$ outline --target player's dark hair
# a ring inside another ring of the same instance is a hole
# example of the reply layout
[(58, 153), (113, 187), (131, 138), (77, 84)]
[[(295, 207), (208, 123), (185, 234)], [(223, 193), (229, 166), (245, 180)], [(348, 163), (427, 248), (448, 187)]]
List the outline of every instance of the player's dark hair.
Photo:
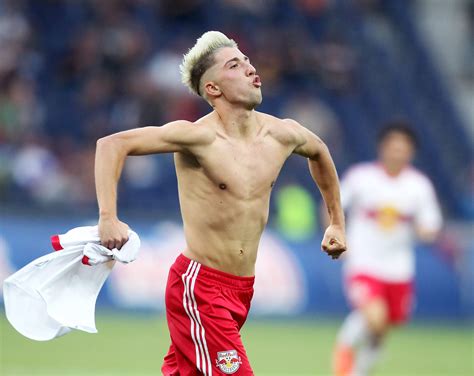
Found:
[(377, 136), (377, 144), (379, 145), (389, 136), (394, 133), (399, 133), (405, 135), (410, 141), (415, 148), (418, 148), (419, 144), (418, 138), (415, 132), (408, 122), (404, 120), (396, 120), (387, 122), (379, 132)]

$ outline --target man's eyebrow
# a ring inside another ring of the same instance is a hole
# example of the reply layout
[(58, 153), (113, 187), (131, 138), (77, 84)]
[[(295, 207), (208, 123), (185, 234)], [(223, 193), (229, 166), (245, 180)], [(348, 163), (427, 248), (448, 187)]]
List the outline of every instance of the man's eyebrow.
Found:
[[(240, 61), (240, 58), (239, 57), (235, 57), (227, 61), (224, 65), (225, 67), (229, 62), (236, 61)], [(244, 60), (249, 60), (249, 58), (248, 57), (244, 55)]]

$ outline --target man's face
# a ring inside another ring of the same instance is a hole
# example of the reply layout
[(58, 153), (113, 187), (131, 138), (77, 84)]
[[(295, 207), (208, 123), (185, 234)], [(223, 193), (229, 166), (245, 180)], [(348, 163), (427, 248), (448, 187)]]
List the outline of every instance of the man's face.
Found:
[(382, 163), (391, 167), (400, 168), (406, 167), (408, 165), (413, 161), (415, 150), (414, 146), (410, 138), (404, 134), (399, 132), (392, 132), (387, 134), (379, 146), (379, 157)]
[(226, 47), (216, 51), (215, 56), (215, 64), (206, 73), (204, 79), (204, 86), (208, 85), (210, 81), (217, 86), (221, 94), (225, 97), (227, 101), (233, 104), (242, 104), (249, 109), (253, 109), (262, 102), (261, 84), (260, 79), (256, 72), (255, 68), (251, 65), (249, 59), (238, 48)]

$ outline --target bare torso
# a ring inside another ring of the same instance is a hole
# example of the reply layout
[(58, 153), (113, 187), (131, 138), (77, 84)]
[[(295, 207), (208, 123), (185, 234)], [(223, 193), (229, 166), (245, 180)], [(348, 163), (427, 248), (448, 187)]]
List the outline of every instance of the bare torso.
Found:
[(175, 162), (178, 180), (180, 204), (187, 244), (187, 249), (183, 252), (186, 256), (210, 267), (239, 276), (250, 276), (254, 275), (258, 247), (261, 236), (268, 219), (270, 195), (273, 186), (284, 163), (295, 147), (291, 128), (284, 121), (265, 114), (257, 113), (255, 126), (257, 130), (250, 140), (231, 137), (219, 125), (218, 116), (214, 112), (196, 122), (195, 126), (209, 129), (210, 142), (191, 153), (175, 153)]
[(119, 248), (127, 241), (128, 225), (118, 220), (116, 207), (117, 197), (117, 187), (124, 161), (128, 155), (144, 155), (162, 153), (175, 153), (175, 162), (178, 180), (179, 196), (187, 246), (183, 254), (205, 265), (239, 276), (253, 276), (260, 238), (268, 219), (271, 190), (284, 163), (290, 154), (295, 153), (308, 159), (309, 172), (322, 194), (329, 215), (329, 225), (325, 232), (321, 245), (324, 252), (336, 260), (345, 249), (344, 218), (340, 203), (339, 188), (336, 169), (326, 146), (321, 139), (295, 121), (288, 119), (283, 120), (247, 109), (238, 108), (223, 101), (219, 114), (215, 111), (193, 123), (182, 120), (171, 122), (160, 127), (146, 127), (120, 132), (97, 140), (95, 171), (97, 196), (100, 214), (99, 231), (101, 244), (110, 249)]

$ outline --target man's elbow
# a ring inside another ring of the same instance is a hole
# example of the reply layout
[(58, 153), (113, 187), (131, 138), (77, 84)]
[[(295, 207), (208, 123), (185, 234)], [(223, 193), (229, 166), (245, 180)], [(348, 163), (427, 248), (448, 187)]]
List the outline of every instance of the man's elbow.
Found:
[(330, 152), (328, 146), (322, 141), (320, 141), (319, 149), (319, 153), (320, 155), (324, 155), (328, 157), (330, 157)]
[(317, 145), (314, 149), (314, 151), (310, 154), (308, 158), (313, 161), (320, 161), (322, 157), (329, 157), (330, 159), (330, 153), (329, 149), (325, 143), (321, 140), (317, 140)]
[(101, 150), (114, 150), (125, 151), (125, 145), (124, 141), (121, 136), (117, 134), (113, 134), (98, 139), (96, 142), (96, 150), (97, 152)]
[(113, 134), (99, 138), (96, 142), (96, 147), (103, 147), (114, 143), (114, 139), (116, 142), (117, 136), (116, 134)]

